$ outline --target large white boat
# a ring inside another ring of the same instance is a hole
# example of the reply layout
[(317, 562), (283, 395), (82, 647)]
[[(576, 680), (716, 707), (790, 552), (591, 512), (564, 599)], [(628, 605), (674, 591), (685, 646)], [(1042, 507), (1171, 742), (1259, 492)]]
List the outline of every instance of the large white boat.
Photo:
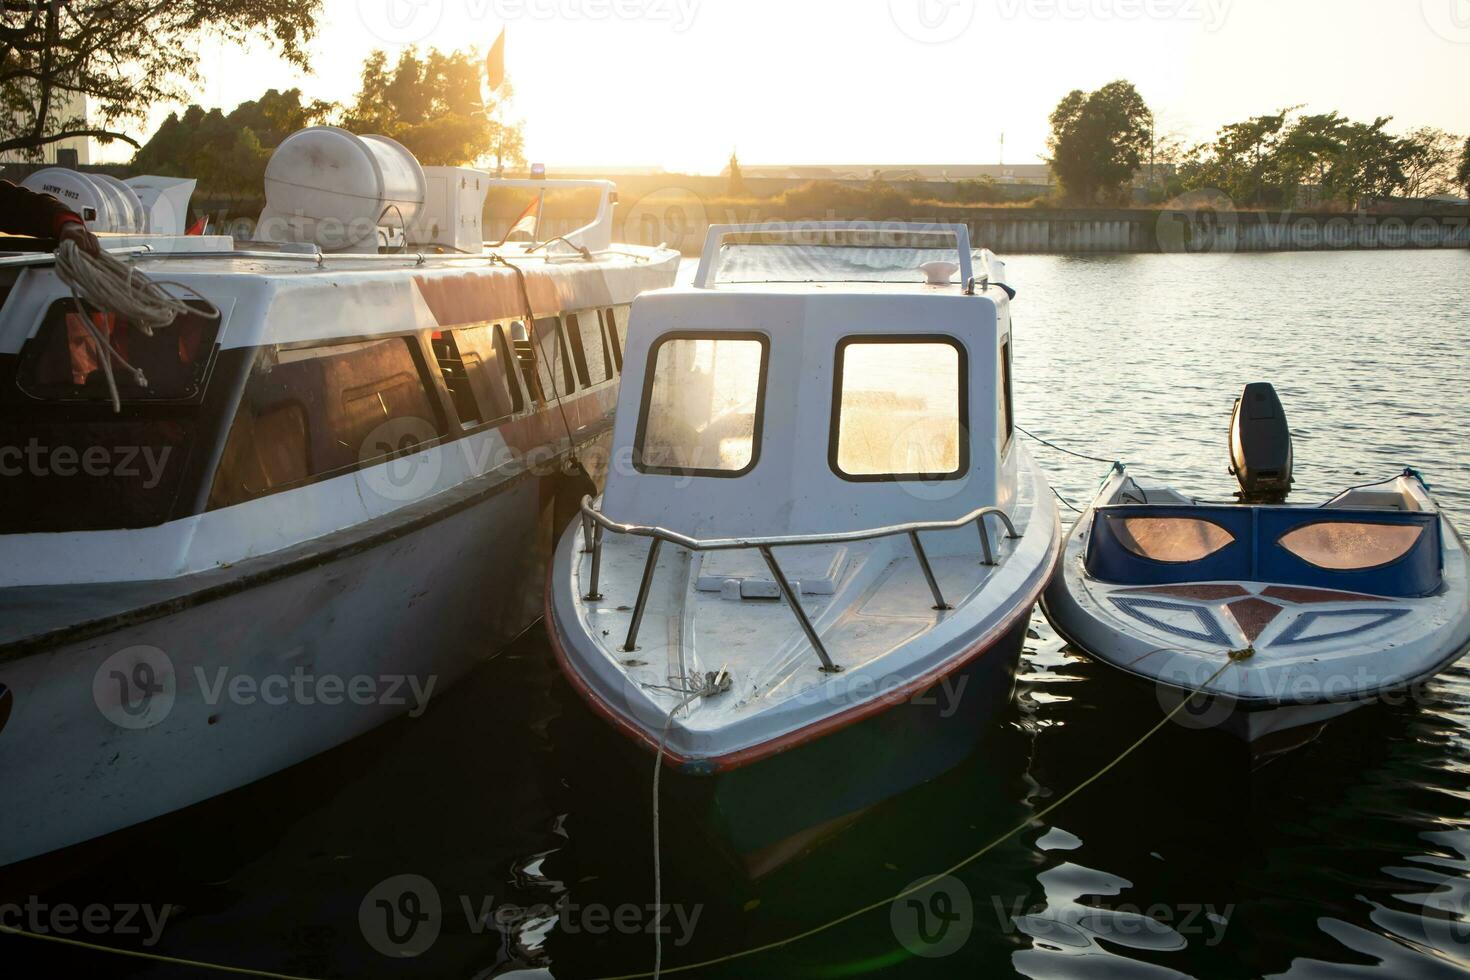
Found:
[[(55, 850), (179, 809), (291, 766), (405, 713), (416, 715), (454, 679), (536, 621), (555, 524), (574, 515), (587, 469), (601, 474), (619, 383), (629, 306), (639, 292), (672, 284), (680, 257), (673, 250), (612, 244), (613, 186), (605, 182), (498, 181), (468, 168), (423, 168), (392, 141), (318, 128), (291, 138), (273, 161), (263, 243), (237, 245), (228, 237), (146, 234), (146, 220), (102, 241), (147, 276), (199, 294), (198, 311), (149, 336), (120, 317), (92, 308), (89, 329), (50, 255), (11, 241), (0, 255), (0, 631), (0, 866)], [(548, 241), (526, 220), (527, 241), (482, 248), (481, 207), (492, 185), (532, 200), (567, 189), (596, 200), (596, 218)], [(94, 331), (118, 352), (114, 403)]]
[(615, 427), (613, 448), (633, 463), (610, 474), (604, 498), (584, 504), (584, 525), (567, 529), (556, 551), (546, 619), (562, 668), (572, 685), (611, 725), (679, 771), (708, 784), (715, 830), (754, 868), (768, 868), (815, 834), (960, 762), (1008, 700), (1032, 608), (1060, 558), (1061, 529), (1049, 485), (1017, 437), (1011, 391), (1011, 293), (1000, 263), (986, 252), (975, 263), (964, 226), (712, 228), (695, 286), (648, 293), (635, 304), (627, 349), (628, 379)]

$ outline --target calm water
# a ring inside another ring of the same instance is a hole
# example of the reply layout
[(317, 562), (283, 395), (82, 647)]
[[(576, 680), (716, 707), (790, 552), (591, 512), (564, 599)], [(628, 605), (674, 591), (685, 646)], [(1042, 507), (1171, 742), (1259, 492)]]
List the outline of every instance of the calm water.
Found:
[[(698, 974), (734, 977), (1460, 976), (1470, 969), (1470, 673), (1461, 664), (1434, 682), (1424, 703), (1359, 711), (1293, 752), (1256, 765), (1233, 740), (1171, 727), (1065, 806), (963, 869), (924, 908), (947, 918), (946, 957), (915, 956), (911, 909), (882, 907), (811, 938)], [(488, 977), (522, 969), (562, 978), (651, 970), (652, 940), (637, 930), (652, 899), (647, 775), (564, 687), (537, 631), (439, 700), (422, 720), (401, 722), (264, 784), (151, 827), (90, 867), (36, 886), (43, 902), (177, 905), (153, 951), (303, 976)], [(1017, 411), (1032, 432), (1097, 456), (1117, 457), (1208, 498), (1229, 496), (1225, 436), (1231, 401), (1245, 381), (1275, 381), (1296, 432), (1298, 495), (1306, 500), (1417, 465), (1464, 527), (1469, 524), (1470, 252), (1258, 256), (1225, 259), (1016, 257)], [(686, 917), (666, 943), (665, 966), (703, 960), (802, 933), (955, 864), (1096, 772), (1158, 717), (1151, 697), (1066, 649), (1037, 615), (1012, 709), (966, 764), (869, 812), (769, 873), (754, 879), (688, 820), (678, 785), (666, 796), (665, 895)], [(407, 873), (431, 880), (441, 900), (439, 937), (418, 958), (392, 959), (374, 950), (359, 924), (359, 907), (382, 880)], [(0, 937), (0, 973), (184, 977), (197, 970), (40, 947), (34, 941)], [(1061, 493), (1081, 507), (1106, 468), (1035, 447)], [(103, 940), (141, 949), (136, 937)]]

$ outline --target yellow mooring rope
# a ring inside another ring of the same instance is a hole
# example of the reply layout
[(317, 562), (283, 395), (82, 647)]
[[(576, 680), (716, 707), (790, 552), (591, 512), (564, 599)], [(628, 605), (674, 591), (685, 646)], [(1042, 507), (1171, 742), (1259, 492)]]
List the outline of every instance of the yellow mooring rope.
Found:
[[(1250, 658), (1255, 651), (1249, 649), (1232, 652), (1225, 664), (1184, 698), (1156, 724), (1105, 766), (1069, 791), (1007, 832), (945, 870), (933, 875), (889, 898), (872, 903), (828, 922), (783, 939), (707, 960), (661, 969), (661, 975), (688, 972), (742, 959), (789, 945), (824, 932), (924, 890), (939, 879), (955, 873), (1040, 820), (1117, 766), (1166, 725), (1192, 700), (1236, 663)], [(252, 969), (120, 948), (52, 935), (34, 933), (0, 924), (0, 933), (45, 941), (105, 953), (232, 974), (280, 980), (319, 980), (315, 978)], [(655, 975), (652, 971), (594, 978), (594, 980), (648, 980)]]

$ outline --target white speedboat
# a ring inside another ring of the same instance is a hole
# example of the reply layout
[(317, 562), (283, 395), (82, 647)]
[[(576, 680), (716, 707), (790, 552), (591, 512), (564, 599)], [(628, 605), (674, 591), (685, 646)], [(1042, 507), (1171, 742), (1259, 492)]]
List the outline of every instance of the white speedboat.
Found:
[(1248, 741), (1329, 720), (1367, 703), (1404, 697), (1461, 657), (1470, 645), (1470, 591), (1465, 544), (1417, 473), (1410, 471), (1376, 484), (1349, 489), (1317, 507), (1284, 504), (1293, 477), (1290, 438), (1278, 398), (1269, 384), (1252, 384), (1237, 403), (1231, 434), (1233, 470), (1241, 484), (1239, 504), (1204, 504), (1165, 487), (1138, 481), (1119, 464), (1070, 534), (1061, 572), (1043, 596), (1044, 611), (1061, 635), (1095, 658), (1157, 686), (1165, 709), (1198, 690), (1179, 717), (1196, 727), (1220, 727)]
[(1061, 529), (1049, 486), (1016, 435), (1011, 392), (1011, 294), (1000, 263), (986, 252), (976, 276), (966, 228), (907, 226), (889, 235), (942, 238), (948, 248), (865, 247), (862, 229), (823, 223), (812, 227), (712, 228), (695, 285), (645, 294), (634, 305), (614, 441), (615, 466), (601, 500), (584, 504), (585, 523), (563, 535), (554, 559), (547, 620), (561, 666), (571, 684), (608, 723), (682, 773), (711, 777), (716, 828), (745, 856), (861, 809), (943, 771), (963, 758), (1010, 691), (1031, 612), (1060, 555)]
[[(197, 291), (201, 310), (150, 336), (100, 309), (92, 319), (142, 378), (117, 365), (118, 410), (103, 376), (102, 359), (48, 253), (11, 241), (0, 268), (0, 738), (0, 866), (106, 834), (255, 781), (407, 713), (416, 716), (457, 677), (538, 619), (556, 520), (570, 521), (587, 480), (570, 476), (575, 461), (601, 471), (620, 379), (628, 307), (639, 292), (675, 281), (677, 252), (611, 244), (613, 189), (607, 182), (498, 181), (468, 168), (422, 168), (395, 143), (329, 129), (293, 135), (273, 159), (269, 243), (236, 246), (229, 238), (150, 234), (137, 224), (102, 240), (146, 275)], [(594, 220), (548, 241), (525, 221), (526, 241), (482, 248), (481, 208), (492, 185), (530, 201), (568, 187), (599, 202)]]

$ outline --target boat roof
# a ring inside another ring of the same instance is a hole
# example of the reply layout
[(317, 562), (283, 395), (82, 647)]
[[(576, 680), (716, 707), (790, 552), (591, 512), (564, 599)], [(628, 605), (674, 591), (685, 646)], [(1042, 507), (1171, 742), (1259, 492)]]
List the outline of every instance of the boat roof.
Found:
[[(362, 337), (527, 317), (527, 298), (534, 316), (631, 303), (640, 292), (667, 284), (669, 267), (681, 258), (673, 249), (624, 245), (584, 253), (555, 245), (538, 248), (522, 244), (487, 249), (479, 254), (414, 252), (379, 254), (322, 253), (313, 246), (264, 247), (248, 242), (237, 248), (228, 236), (103, 236), (103, 243), (148, 276), (192, 288), (219, 306), (227, 319), (219, 341), (224, 348), (322, 341), (342, 337)], [(38, 328), (51, 304), (72, 296), (56, 275), (51, 254), (23, 253), (0, 257), (0, 272), (9, 264), (25, 271), (0, 315), (0, 353), (17, 351)]]
[(838, 221), (711, 226), (693, 286), (704, 290), (887, 292), (976, 292), (994, 284), (1013, 297), (1014, 293), (1005, 280), (1004, 264), (988, 251), (973, 252), (968, 227), (960, 224), (881, 223)]

